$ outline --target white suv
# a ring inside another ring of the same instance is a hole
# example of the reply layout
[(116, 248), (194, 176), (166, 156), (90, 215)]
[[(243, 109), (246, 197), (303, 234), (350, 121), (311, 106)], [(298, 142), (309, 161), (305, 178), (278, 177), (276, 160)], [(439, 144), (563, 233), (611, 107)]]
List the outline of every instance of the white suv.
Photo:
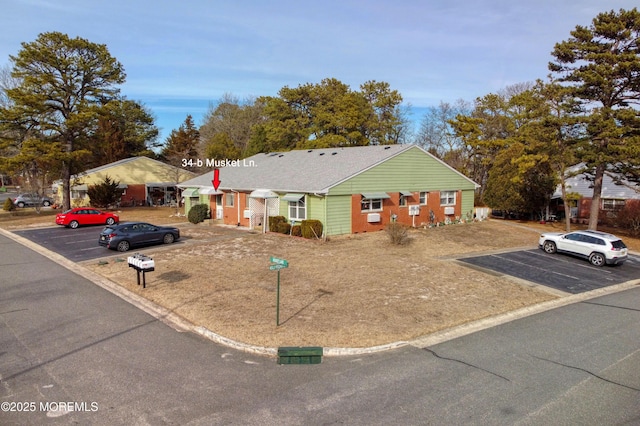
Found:
[(622, 264), (627, 258), (627, 247), (621, 239), (611, 234), (597, 231), (586, 230), (567, 233), (559, 233), (557, 232), (541, 234), (539, 241), (539, 247), (548, 253), (564, 252), (582, 257), (588, 259), (591, 264), (595, 266), (602, 266), (605, 264)]

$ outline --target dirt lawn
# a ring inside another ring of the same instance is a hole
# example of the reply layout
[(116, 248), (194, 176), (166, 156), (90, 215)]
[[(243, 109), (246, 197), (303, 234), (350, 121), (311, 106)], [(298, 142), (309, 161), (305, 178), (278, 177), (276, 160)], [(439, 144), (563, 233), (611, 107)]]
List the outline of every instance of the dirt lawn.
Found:
[[(368, 347), (415, 338), (461, 324), (556, 298), (554, 294), (543, 289), (524, 286), (509, 279), (488, 274), (463, 266), (452, 260), (455, 256), (510, 248), (535, 247), (540, 230), (561, 231), (561, 225), (531, 225), (495, 220), (411, 231), (411, 244), (404, 246), (393, 246), (385, 232), (380, 232), (332, 238), (325, 242), (300, 239), (277, 234), (264, 234), (205, 224), (191, 225), (165, 208), (153, 209), (134, 209), (120, 213), (123, 220), (147, 220), (153, 223), (178, 223), (185, 241), (182, 245), (149, 247), (140, 251), (155, 258), (156, 271), (147, 275), (147, 289), (137, 285), (135, 272), (126, 265), (126, 254), (117, 255), (101, 266), (97, 261), (85, 262), (84, 266), (191, 321), (225, 337), (248, 344), (270, 347), (287, 346)], [(289, 267), (281, 270), (279, 325), (276, 325), (276, 292), (277, 272), (269, 270), (270, 255), (288, 260)], [(0, 216), (0, 225), (10, 229), (16, 227), (16, 222), (5, 222)], [(632, 249), (638, 250), (638, 241), (624, 238)], [(36, 220), (26, 226), (39, 226)]]

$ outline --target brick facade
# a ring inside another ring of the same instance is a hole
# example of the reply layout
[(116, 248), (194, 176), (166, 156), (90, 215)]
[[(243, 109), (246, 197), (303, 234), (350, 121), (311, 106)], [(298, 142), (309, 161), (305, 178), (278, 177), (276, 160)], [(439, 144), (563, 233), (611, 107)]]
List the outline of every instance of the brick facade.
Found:
[[(427, 192), (426, 204), (420, 206), (420, 213), (414, 217), (409, 214), (409, 206), (419, 204), (420, 198), (420, 192), (412, 192), (412, 195), (406, 197), (406, 205), (400, 206), (401, 193), (388, 193), (390, 198), (382, 200), (382, 210), (378, 211), (362, 211), (361, 204), (363, 197), (359, 194), (352, 195), (351, 200), (352, 224), (352, 233), (366, 232), (383, 230), (392, 220), (392, 215), (396, 215), (396, 221), (410, 226), (414, 225), (417, 226), (430, 223), (430, 212), (433, 211), (434, 215), (433, 223), (443, 222), (448, 218), (451, 220), (462, 217), (461, 206), (461, 191), (456, 191), (456, 201), (454, 206), (442, 206), (440, 203), (440, 191)], [(368, 222), (368, 213), (375, 213), (380, 215), (380, 222)], [(453, 214), (449, 215), (445, 214), (445, 207), (453, 207)]]

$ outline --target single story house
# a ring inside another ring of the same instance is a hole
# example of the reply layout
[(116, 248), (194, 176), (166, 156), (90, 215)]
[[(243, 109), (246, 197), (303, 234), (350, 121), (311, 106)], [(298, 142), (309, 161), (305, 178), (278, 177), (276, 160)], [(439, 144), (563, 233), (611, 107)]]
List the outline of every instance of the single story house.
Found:
[[(87, 170), (71, 177), (71, 206), (89, 206), (90, 202), (87, 192), (89, 186), (102, 183), (107, 176), (112, 180), (118, 182), (123, 191), (120, 202), (122, 206), (165, 205), (175, 204), (179, 198), (179, 194), (176, 184), (196, 176), (195, 173), (143, 156), (128, 158)], [(57, 181), (54, 185), (58, 200), (62, 200), (62, 188), (61, 181)]]
[(209, 205), (213, 218), (223, 223), (249, 227), (266, 226), (268, 216), (284, 216), (291, 224), (307, 219), (316, 219), (322, 222), (325, 236), (382, 230), (392, 220), (415, 226), (473, 216), (475, 183), (443, 162), (416, 145), (386, 145), (337, 148), (295, 150), (284, 152), (261, 153), (243, 160), (212, 162), (211, 166), (218, 169), (220, 183), (216, 191), (213, 185), (214, 170), (178, 185), (183, 190), (186, 212), (195, 204), (205, 203)]
[[(586, 173), (579, 173), (585, 166), (580, 164), (570, 168), (567, 172), (568, 177), (566, 180), (566, 192), (571, 195), (571, 218), (577, 221), (585, 221), (589, 220), (591, 204), (593, 196), (593, 182)], [(600, 210), (604, 212), (614, 212), (621, 209), (631, 200), (636, 200), (633, 202), (640, 202), (640, 185), (626, 180), (614, 179), (615, 175), (606, 172), (603, 178), (602, 190), (600, 204)], [(564, 210), (562, 196), (561, 185), (558, 185), (554, 193), (551, 198), (552, 211), (556, 213), (559, 217), (564, 217)]]

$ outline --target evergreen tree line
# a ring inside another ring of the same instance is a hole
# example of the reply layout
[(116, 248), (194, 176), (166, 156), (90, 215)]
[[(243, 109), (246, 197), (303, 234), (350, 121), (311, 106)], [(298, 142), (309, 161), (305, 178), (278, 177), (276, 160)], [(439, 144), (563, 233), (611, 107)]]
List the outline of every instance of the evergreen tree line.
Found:
[(152, 113), (143, 105), (121, 95), (118, 88), (126, 79), (122, 65), (102, 45), (56, 33), (42, 33), (34, 43), (23, 43), (21, 52), (10, 57), (13, 67), (0, 71), (0, 146), (3, 156), (0, 166), (5, 173), (19, 174), (37, 186), (61, 177), (67, 193), (71, 174), (134, 155), (148, 155), (184, 168), (183, 158), (242, 159), (257, 153), (300, 149), (377, 144), (416, 143), (480, 184), (476, 202), (500, 209), (516, 211), (538, 211), (548, 204), (549, 197), (570, 166), (580, 163), (593, 180), (594, 188), (590, 228), (596, 228), (603, 175), (607, 173), (637, 182), (640, 157), (640, 58), (637, 47), (640, 36), (640, 14), (637, 9), (606, 12), (596, 16), (589, 27), (577, 26), (568, 39), (553, 46), (548, 79), (515, 85), (479, 98), (472, 103), (461, 100), (429, 108), (421, 122), (419, 132), (412, 134), (409, 106), (402, 104), (402, 95), (385, 82), (367, 81), (356, 90), (334, 78), (281, 89), (278, 94), (241, 100), (228, 93), (211, 106), (199, 128), (190, 116), (161, 143), (157, 142), (158, 132)]

